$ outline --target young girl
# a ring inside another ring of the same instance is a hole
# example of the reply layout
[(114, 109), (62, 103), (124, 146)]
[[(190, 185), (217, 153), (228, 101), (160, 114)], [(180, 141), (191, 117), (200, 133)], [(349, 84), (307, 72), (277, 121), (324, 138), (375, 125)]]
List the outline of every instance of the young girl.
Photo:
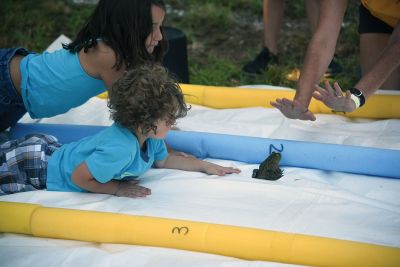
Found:
[(47, 188), (46, 190), (102, 193), (130, 197), (145, 197), (151, 193), (150, 189), (140, 186), (135, 178), (145, 172), (153, 166), (157, 168), (167, 168), (203, 172), (210, 174), (223, 175), (233, 173), (240, 173), (239, 169), (221, 166), (194, 158), (168, 154), (164, 140), (165, 136), (177, 119), (186, 116), (188, 108), (185, 103), (181, 90), (176, 82), (170, 78), (165, 68), (159, 65), (143, 65), (127, 72), (112, 88), (109, 92), (109, 100), (108, 105), (111, 110), (111, 116), (116, 123), (97, 134), (66, 145), (60, 146), (54, 137), (43, 135), (31, 135), (19, 140), (10, 141), (0, 145), (0, 195), (5, 194)]
[(63, 49), (50, 53), (37, 54), (30, 52), (23, 48), (0, 49), (0, 132), (15, 124), (27, 111), (32, 118), (49, 117), (64, 113), (70, 109), (84, 103), (90, 98), (111, 88), (114, 82), (122, 76), (125, 70), (133, 67), (137, 64), (148, 61), (161, 62), (167, 43), (162, 29), (165, 13), (165, 6), (163, 0), (100, 0), (93, 13), (84, 27), (80, 31), (72, 43), (65, 45)]

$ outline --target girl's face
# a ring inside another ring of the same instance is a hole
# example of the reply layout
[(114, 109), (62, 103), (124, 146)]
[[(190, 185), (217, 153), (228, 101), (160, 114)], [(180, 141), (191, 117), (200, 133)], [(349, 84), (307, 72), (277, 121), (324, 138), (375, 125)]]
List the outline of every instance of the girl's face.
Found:
[(165, 15), (165, 13), (163, 9), (158, 6), (154, 5), (152, 5), (152, 15), (153, 27), (152, 31), (145, 41), (145, 45), (148, 53), (150, 54), (153, 53), (154, 49), (162, 39), (163, 37), (161, 32), (161, 28)]

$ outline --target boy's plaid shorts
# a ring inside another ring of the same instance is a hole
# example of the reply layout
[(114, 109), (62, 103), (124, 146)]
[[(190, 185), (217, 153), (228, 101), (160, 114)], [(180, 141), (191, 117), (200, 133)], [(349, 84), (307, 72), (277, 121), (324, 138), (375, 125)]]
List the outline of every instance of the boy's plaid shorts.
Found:
[(18, 139), (8, 141), (4, 143), (0, 144), (0, 195), (26, 191), (38, 190), (46, 188), (46, 181), (47, 165), (48, 159), (52, 154), (56, 150), (61, 146), (55, 137), (43, 134), (31, 134)]

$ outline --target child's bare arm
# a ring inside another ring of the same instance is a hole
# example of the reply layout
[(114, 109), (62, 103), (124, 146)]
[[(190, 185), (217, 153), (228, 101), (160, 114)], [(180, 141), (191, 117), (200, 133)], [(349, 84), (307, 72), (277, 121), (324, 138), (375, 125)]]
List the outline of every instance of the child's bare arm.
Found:
[(132, 197), (130, 198), (144, 197), (151, 194), (151, 190), (142, 186), (138, 185), (138, 181), (128, 181), (130, 182), (112, 180), (106, 183), (101, 183), (94, 179), (89, 170), (85, 162), (83, 162), (76, 168), (72, 174), (72, 181), (78, 186), (90, 192), (97, 193), (109, 194), (119, 196)]
[(221, 176), (228, 174), (234, 173), (238, 173), (242, 172), (239, 169), (231, 167), (224, 167), (216, 164), (190, 157), (184, 157), (171, 154), (168, 154), (167, 158), (162, 161), (156, 161), (154, 165), (158, 168), (162, 168), (177, 169), (189, 171), (194, 171), (203, 172), (209, 174), (215, 174)]

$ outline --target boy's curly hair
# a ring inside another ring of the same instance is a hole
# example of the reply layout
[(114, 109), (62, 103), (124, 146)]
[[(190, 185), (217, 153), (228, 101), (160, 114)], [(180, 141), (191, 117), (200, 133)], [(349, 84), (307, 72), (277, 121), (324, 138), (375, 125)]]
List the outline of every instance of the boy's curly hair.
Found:
[(118, 80), (109, 91), (108, 107), (110, 108), (111, 118), (117, 123), (133, 132), (140, 126), (142, 130), (142, 134), (146, 134), (152, 131), (156, 133), (157, 128), (155, 124), (159, 120), (166, 120), (168, 124), (173, 125), (177, 119), (185, 117), (190, 107), (186, 105), (183, 94), (179, 85), (169, 74), (166, 68), (158, 64), (144, 64), (136, 67), (126, 72), (123, 77)]

